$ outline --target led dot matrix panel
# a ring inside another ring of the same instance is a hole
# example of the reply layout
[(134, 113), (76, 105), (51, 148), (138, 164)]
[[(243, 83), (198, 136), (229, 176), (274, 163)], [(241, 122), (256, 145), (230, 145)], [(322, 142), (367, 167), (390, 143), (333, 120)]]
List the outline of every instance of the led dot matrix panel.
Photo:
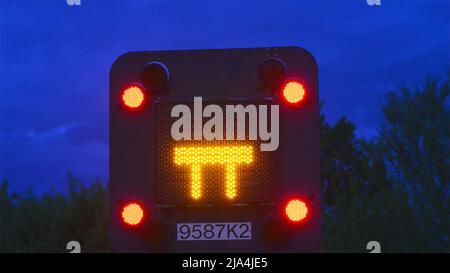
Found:
[[(163, 204), (210, 203), (222, 203), (227, 202), (244, 203), (269, 202), (273, 200), (274, 188), (274, 152), (260, 152), (261, 141), (239, 140), (187, 140), (174, 141), (171, 136), (171, 127), (176, 118), (171, 118), (171, 109), (176, 104), (155, 102), (155, 106), (157, 154), (155, 159), (156, 165), (156, 202)], [(225, 108), (225, 104), (240, 104), (244, 105), (256, 102), (237, 102), (229, 101), (225, 103), (215, 103)], [(237, 128), (236, 119), (234, 128)], [(204, 117), (204, 122), (208, 119)]]

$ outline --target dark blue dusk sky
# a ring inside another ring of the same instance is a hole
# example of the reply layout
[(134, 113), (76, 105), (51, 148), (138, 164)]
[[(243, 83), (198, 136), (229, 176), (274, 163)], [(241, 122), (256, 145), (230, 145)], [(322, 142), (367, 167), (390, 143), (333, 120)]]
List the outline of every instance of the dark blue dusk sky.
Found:
[(315, 55), (319, 65), (319, 89), (321, 100), (325, 102), (324, 112), (331, 123), (344, 115), (357, 125), (359, 134), (368, 137), (374, 136), (380, 117), (378, 107), (382, 93), (401, 85), (412, 86), (419, 84), (427, 75), (442, 76), (448, 71), (450, 56), (450, 1), (383, 1), (380, 7), (368, 6), (365, 0), (341, 1), (257, 2), (173, 2), (161, 3), (150, 1), (93, 1), (81, 0), (81, 7), (68, 6), (65, 0), (1, 1), (0, 133), (0, 179), (9, 178), (13, 190), (19, 191), (31, 187), (39, 193), (52, 189), (66, 190), (66, 171), (70, 170), (88, 184), (97, 177), (104, 181), (108, 181), (108, 85), (109, 69), (115, 58), (127, 51), (255, 47), (296, 45), (304, 47)]

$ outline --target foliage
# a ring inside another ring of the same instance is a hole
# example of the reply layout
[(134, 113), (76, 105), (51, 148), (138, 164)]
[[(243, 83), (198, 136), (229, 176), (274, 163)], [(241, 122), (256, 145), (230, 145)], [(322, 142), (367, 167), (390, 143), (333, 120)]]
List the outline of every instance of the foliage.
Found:
[(356, 138), (354, 126), (343, 118), (332, 127), (322, 119), (321, 145), (322, 149), (322, 169), (325, 209), (324, 220), (325, 250), (335, 252), (357, 252), (366, 251), (365, 247), (368, 242), (374, 240), (380, 242), (383, 252), (450, 252), (449, 234), (450, 230), (449, 217), (450, 128), (449, 97), (449, 80), (442, 83), (436, 80), (428, 79), (422, 87), (412, 90), (403, 87), (397, 92), (387, 92), (381, 107), (383, 117), (378, 136), (370, 141)]
[(67, 252), (66, 247), (67, 242), (75, 240), (80, 242), (83, 252), (102, 252), (109, 251), (107, 228), (107, 189), (98, 181), (94, 182), (89, 188), (84, 187), (77, 178), (68, 172), (68, 182), (69, 190), (67, 196), (58, 193), (46, 194), (38, 199), (31, 191), (21, 194), (8, 195), (8, 182), (4, 181), (0, 188), (1, 215), (0, 220), (1, 233), (0, 242), (0, 252)]

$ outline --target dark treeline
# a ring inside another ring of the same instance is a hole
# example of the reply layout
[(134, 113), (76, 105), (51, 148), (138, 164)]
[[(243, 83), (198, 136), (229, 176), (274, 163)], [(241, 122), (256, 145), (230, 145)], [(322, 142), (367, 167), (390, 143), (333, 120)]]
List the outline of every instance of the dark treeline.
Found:
[[(386, 93), (380, 105), (381, 117), (377, 135), (369, 140), (357, 137), (355, 133), (356, 127), (344, 117), (332, 126), (321, 116), (321, 160), (324, 208), (324, 250), (328, 252), (366, 252), (366, 243), (374, 240), (379, 241), (383, 252), (449, 252), (450, 215), (449, 206), (450, 186), (450, 136), (449, 77), (443, 81), (428, 79), (421, 86), (412, 89), (404, 88)], [(55, 192), (36, 197), (32, 192), (10, 193), (6, 179), (0, 186), (0, 252), (66, 252), (65, 246), (68, 241), (76, 240), (81, 243), (83, 252), (109, 252), (107, 217), (107, 188), (97, 181), (86, 188), (73, 174), (68, 173), (69, 193), (64, 195)]]

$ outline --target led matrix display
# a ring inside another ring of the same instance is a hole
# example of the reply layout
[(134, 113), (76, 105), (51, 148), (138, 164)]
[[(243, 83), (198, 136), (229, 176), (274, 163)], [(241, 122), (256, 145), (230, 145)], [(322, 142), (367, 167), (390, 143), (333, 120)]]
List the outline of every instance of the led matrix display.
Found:
[(258, 202), (267, 202), (272, 200), (273, 194), (273, 152), (260, 152), (260, 141), (240, 140), (185, 140), (177, 141), (173, 140), (170, 133), (172, 124), (177, 119), (171, 117), (171, 109), (176, 104), (166, 103), (155, 103), (156, 113), (156, 174), (156, 202), (166, 204), (189, 203)]

